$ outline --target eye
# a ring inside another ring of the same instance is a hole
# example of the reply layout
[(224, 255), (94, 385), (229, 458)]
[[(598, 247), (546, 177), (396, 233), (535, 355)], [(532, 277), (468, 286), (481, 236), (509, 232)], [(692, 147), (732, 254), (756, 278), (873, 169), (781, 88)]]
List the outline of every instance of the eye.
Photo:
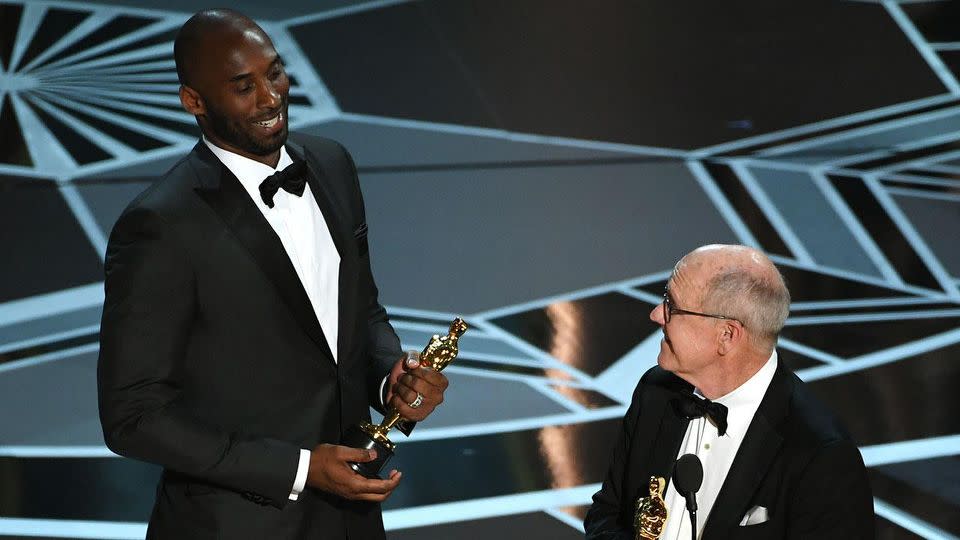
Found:
[(239, 87), (238, 86), (237, 92), (240, 94), (246, 94), (253, 90), (253, 85), (249, 84), (245, 84)]

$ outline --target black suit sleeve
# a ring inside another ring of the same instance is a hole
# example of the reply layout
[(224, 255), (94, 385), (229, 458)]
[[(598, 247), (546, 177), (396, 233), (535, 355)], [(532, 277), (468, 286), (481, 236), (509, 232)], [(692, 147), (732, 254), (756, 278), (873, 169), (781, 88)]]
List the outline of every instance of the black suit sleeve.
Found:
[(367, 247), (367, 227), (362, 193), (355, 164), (349, 153), (343, 146), (338, 144), (346, 163), (347, 173), (352, 182), (353, 194), (354, 235), (360, 257), (360, 284), (366, 288), (367, 305), (360, 307), (359, 311), (366, 319), (371, 368), (368, 372), (367, 388), (370, 404), (382, 414), (385, 413), (380, 392), (381, 384), (392, 368), (402, 355), (399, 339), (390, 323), (385, 309), (379, 302), (379, 293), (372, 274), (369, 251)]
[(642, 378), (633, 395), (631, 405), (624, 417), (620, 434), (614, 448), (610, 467), (601, 488), (593, 497), (593, 502), (585, 519), (585, 531), (587, 540), (634, 540), (635, 533), (629, 523), (622, 522), (623, 504), (631, 504), (623, 499), (623, 486), (630, 449), (641, 410), (641, 396), (644, 383)]
[(837, 539), (842, 540), (873, 539), (875, 523), (872, 495), (861, 456), (857, 448), (851, 441), (844, 439), (832, 443), (822, 448), (805, 469), (800, 480), (798, 489), (790, 504), (787, 538), (791, 540)]
[(100, 415), (107, 446), (116, 453), (145, 461), (241, 492), (247, 492), (264, 497), (278, 507), (287, 501), (297, 469), (299, 450), (295, 445), (275, 440), (252, 438), (236, 432), (229, 432), (196, 417), (180, 400), (179, 379), (192, 326), (204, 323), (196, 318), (194, 275), (189, 261), (170, 229), (157, 214), (142, 207), (135, 207), (123, 215), (111, 234), (106, 259), (106, 295), (102, 320), (98, 380)]

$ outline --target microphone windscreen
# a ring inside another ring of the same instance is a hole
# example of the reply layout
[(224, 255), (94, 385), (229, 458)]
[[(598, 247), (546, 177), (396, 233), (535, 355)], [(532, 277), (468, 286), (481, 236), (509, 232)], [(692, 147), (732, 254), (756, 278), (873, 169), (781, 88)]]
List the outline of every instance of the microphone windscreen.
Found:
[(676, 491), (684, 496), (698, 491), (701, 486), (703, 479), (703, 468), (700, 459), (694, 454), (687, 453), (680, 457), (675, 464), (674, 469), (673, 478)]

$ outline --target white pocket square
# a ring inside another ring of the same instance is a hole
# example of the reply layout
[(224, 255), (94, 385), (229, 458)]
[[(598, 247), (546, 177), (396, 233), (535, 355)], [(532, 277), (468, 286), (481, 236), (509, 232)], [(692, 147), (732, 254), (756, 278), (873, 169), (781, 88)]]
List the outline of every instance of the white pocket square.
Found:
[(760, 524), (768, 521), (769, 517), (768, 508), (761, 506), (754, 506), (744, 515), (739, 524), (741, 526), (748, 526)]

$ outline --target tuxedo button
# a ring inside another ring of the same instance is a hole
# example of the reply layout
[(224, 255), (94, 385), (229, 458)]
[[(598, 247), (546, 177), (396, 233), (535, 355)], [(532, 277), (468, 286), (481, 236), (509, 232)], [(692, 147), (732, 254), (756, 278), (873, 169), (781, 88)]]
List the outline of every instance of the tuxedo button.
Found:
[(260, 505), (267, 505), (271, 503), (271, 499), (262, 496), (251, 492), (243, 492), (242, 495), (245, 498), (250, 501)]

